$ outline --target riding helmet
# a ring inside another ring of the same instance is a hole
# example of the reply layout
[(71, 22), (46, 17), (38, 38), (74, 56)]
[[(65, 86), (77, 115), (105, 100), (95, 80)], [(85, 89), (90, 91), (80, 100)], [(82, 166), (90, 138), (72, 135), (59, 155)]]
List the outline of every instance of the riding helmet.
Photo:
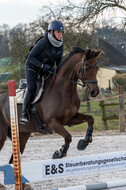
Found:
[(54, 31), (55, 30), (65, 32), (64, 26), (63, 25), (61, 21), (55, 20), (51, 22), (48, 27), (48, 31)]

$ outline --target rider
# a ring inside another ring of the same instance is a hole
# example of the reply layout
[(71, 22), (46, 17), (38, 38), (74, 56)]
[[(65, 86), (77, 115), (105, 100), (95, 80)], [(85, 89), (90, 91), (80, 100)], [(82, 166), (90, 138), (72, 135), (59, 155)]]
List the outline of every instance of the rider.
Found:
[(54, 67), (54, 63), (56, 62), (56, 66), (58, 67), (61, 63), (62, 65), (63, 45), (63, 38), (64, 28), (63, 23), (57, 20), (55, 20), (51, 22), (48, 27), (48, 30), (45, 32), (44, 37), (40, 38), (35, 45), (31, 50), (28, 55), (26, 61), (26, 68), (25, 66), (26, 71), (27, 87), (24, 95), (23, 108), (22, 114), (20, 118), (20, 123), (25, 124), (29, 123), (30, 119), (29, 115), (30, 105), (34, 98), (36, 90), (36, 81), (38, 77), (38, 75), (40, 71), (40, 69), (44, 75), (46, 73)]

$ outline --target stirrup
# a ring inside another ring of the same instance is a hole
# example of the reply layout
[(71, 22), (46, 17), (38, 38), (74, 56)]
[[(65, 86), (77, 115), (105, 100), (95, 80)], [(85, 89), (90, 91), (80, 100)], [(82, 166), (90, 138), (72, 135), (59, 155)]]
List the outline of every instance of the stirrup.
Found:
[(22, 124), (28, 124), (30, 122), (25, 118), (23, 118), (18, 121)]
[[(19, 121), (21, 124), (28, 124), (30, 121), (29, 113), (27, 112), (23, 113), (22, 114), (20, 118)], [(27, 117), (26, 115), (27, 113)], [(25, 116), (25, 117), (24, 118), (24, 116)]]

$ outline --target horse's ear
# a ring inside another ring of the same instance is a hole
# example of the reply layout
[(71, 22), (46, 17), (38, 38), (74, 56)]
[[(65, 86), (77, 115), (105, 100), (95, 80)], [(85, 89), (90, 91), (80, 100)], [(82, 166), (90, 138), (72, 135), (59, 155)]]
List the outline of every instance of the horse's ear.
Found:
[(91, 52), (91, 49), (88, 49), (85, 54), (85, 60), (88, 58)]
[(102, 49), (100, 50), (99, 51), (95, 53), (95, 56), (96, 58), (99, 57), (102, 51)]

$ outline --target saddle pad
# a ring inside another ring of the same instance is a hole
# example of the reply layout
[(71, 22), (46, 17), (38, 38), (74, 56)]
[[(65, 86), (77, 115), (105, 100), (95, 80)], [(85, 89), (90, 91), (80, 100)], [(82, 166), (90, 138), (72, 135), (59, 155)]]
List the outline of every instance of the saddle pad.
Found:
[[(24, 93), (26, 93), (24, 91), (26, 90), (24, 89), (19, 89), (19, 87), (16, 91), (16, 94), (17, 104), (22, 104), (23, 102)], [(40, 88), (37, 95), (32, 103), (33, 104), (37, 102), (41, 97), (43, 92), (43, 90), (44, 89)]]
[[(17, 104), (22, 104), (23, 102), (24, 92), (25, 94), (25, 89), (21, 89), (20, 88), (16, 89), (16, 94)], [(37, 102), (41, 97), (44, 90), (44, 78), (43, 78), (41, 87), (39, 89), (37, 92), (37, 93), (33, 102), (31, 103), (33, 104)]]
[(24, 90), (26, 89), (22, 89), (18, 88), (17, 90), (16, 88), (16, 96), (17, 104), (22, 104), (23, 102)]

